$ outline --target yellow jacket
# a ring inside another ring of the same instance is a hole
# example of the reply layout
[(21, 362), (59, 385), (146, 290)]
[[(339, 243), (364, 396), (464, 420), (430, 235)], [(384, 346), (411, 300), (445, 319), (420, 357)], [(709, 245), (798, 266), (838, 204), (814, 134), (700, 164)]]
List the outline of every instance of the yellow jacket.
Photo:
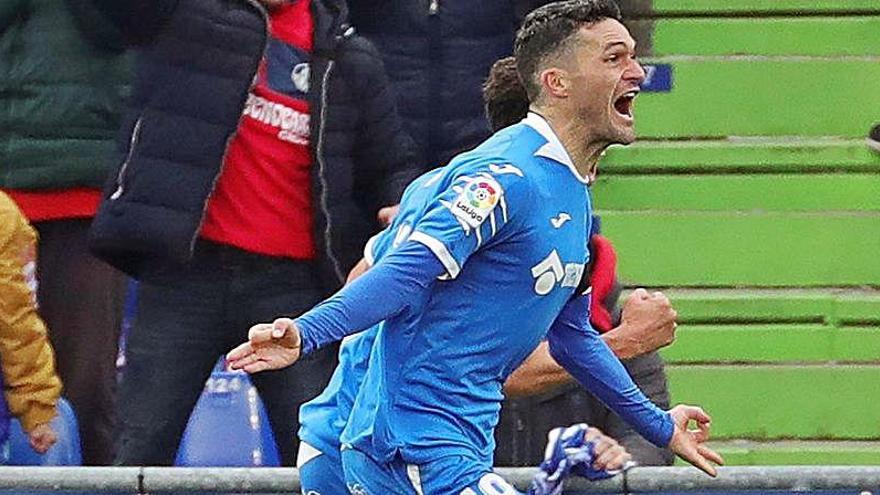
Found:
[(4, 391), (10, 412), (20, 420), (24, 429), (29, 432), (37, 425), (49, 422), (56, 414), (56, 403), (61, 393), (61, 383), (55, 372), (54, 355), (48, 339), (46, 327), (36, 310), (36, 234), (11, 198), (0, 191), (0, 367), (3, 375)]

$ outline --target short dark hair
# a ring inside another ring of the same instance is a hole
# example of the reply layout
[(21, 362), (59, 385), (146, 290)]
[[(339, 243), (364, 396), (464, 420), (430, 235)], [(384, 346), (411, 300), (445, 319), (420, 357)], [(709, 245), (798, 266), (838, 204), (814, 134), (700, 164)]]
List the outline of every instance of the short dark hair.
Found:
[(491, 68), (488, 77), (483, 86), (483, 99), (487, 116), (493, 132), (516, 123), (526, 116), (529, 106), (529, 100), (518, 73), (516, 59), (511, 56), (496, 61)]
[(592, 25), (606, 19), (621, 20), (620, 10), (614, 0), (565, 0), (551, 3), (541, 7), (528, 14), (516, 36), (514, 51), (520, 76), (530, 100), (534, 101), (540, 93), (540, 86), (535, 79), (542, 61), (566, 46), (576, 32), (582, 27)]

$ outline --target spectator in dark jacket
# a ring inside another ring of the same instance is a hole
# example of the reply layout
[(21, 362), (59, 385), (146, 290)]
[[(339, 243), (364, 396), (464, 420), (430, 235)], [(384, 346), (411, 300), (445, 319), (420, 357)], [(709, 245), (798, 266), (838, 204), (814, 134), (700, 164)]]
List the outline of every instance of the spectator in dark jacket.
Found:
[(454, 155), (479, 143), (490, 135), (483, 108), (480, 88), (493, 62), (512, 53), (514, 35), (522, 17), (531, 10), (547, 2), (539, 0), (431, 0), (423, 1), (401, 0), (350, 0), (352, 24), (379, 49), (393, 83), (400, 110), (408, 131), (425, 154), (425, 163), (432, 167), (443, 165)]
[[(674, 454), (668, 449), (658, 448), (644, 439), (594, 396), (579, 386), (571, 376), (551, 357), (546, 343), (542, 343), (508, 379), (505, 385), (505, 392), (508, 398), (504, 403), (496, 434), (497, 444), (495, 459), (499, 466), (530, 466), (541, 459), (534, 451), (540, 448), (546, 434), (558, 422), (584, 422), (599, 427), (623, 444), (637, 462), (644, 465), (668, 465), (674, 461)], [(598, 229), (590, 235), (590, 262), (587, 273), (592, 291), (590, 322), (622, 362), (633, 379), (649, 398), (661, 408), (669, 409), (669, 397), (662, 360), (655, 350), (672, 342), (676, 326), (676, 313), (665, 296), (658, 292), (651, 294), (639, 288), (628, 298), (622, 312), (617, 303), (620, 293), (616, 272), (617, 256), (610, 241), (598, 233)], [(513, 124), (525, 117), (529, 109), (527, 94), (520, 80), (514, 57), (508, 57), (495, 62), (483, 87), (486, 113), (494, 131)], [(600, 224), (597, 217), (591, 225), (597, 228)]]
[(117, 342), (124, 290), (124, 276), (90, 254), (86, 246), (89, 223), (97, 210), (102, 182), (107, 175), (131, 75), (130, 62), (111, 23), (86, 0), (0, 0), (0, 188), (13, 199), (39, 234), (39, 310), (49, 329), (51, 342), (56, 351), (58, 373), (65, 384), (65, 394), (75, 410), (81, 432), (83, 460), (86, 465), (106, 465), (112, 461)]
[[(408, 131), (424, 153), (424, 162), (430, 168), (444, 165), (456, 154), (477, 145), (490, 135), (489, 125), (484, 114), (480, 89), (495, 61), (512, 53), (514, 36), (525, 15), (551, 0), (349, 0), (353, 25), (379, 49), (392, 82), (401, 115)], [(650, 32), (644, 29), (647, 23), (630, 25), (640, 45), (650, 46)], [(642, 0), (620, 0), (622, 12), (644, 12), (646, 2)]]
[[(122, 428), (117, 463), (125, 465), (170, 465), (189, 414), (216, 359), (246, 336), (247, 329), (254, 323), (307, 310), (343, 283), (343, 275), (354, 265), (368, 236), (379, 227), (376, 217), (380, 208), (395, 206), (403, 189), (421, 166), (413, 161), (412, 145), (402, 130), (378, 53), (346, 24), (347, 13), (343, 0), (93, 0), (119, 24), (137, 48), (137, 78), (119, 149), (117, 170), (110, 179), (92, 229), (91, 245), (95, 253), (140, 280), (138, 312), (128, 346), (127, 363), (120, 390)], [(284, 465), (295, 464), (298, 406), (322, 390), (333, 367), (335, 352), (329, 349), (289, 369), (253, 377), (267, 408)]]

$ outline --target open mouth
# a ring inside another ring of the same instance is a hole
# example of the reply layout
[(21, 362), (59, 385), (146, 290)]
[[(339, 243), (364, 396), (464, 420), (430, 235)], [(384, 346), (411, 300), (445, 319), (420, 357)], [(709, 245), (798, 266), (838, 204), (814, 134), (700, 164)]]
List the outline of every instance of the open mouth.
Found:
[(628, 92), (627, 92), (620, 96), (615, 100), (613, 105), (616, 112), (628, 120), (633, 120), (633, 113), (634, 101), (639, 92), (638, 90), (633, 90)]

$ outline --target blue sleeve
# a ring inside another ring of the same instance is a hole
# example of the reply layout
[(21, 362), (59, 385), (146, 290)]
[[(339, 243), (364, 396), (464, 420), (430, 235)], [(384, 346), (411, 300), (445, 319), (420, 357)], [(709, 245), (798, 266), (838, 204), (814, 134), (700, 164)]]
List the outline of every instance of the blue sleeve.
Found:
[(306, 354), (326, 344), (341, 340), (346, 336), (366, 329), (388, 318), (408, 309), (412, 301), (422, 300), (421, 294), (429, 289), (436, 279), (445, 272), (444, 267), (431, 251), (422, 244), (414, 242), (404, 242), (400, 247), (386, 256), (375, 266), (331, 297), (299, 317), (295, 321), (302, 339), (302, 353)]
[(389, 226), (369, 239), (365, 245), (364, 249), (363, 256), (368, 265), (371, 267), (376, 264), (377, 260), (380, 258), (379, 254), (389, 249), (391, 239), (392, 226)]
[(646, 439), (660, 447), (667, 447), (674, 431), (674, 424), (669, 414), (656, 406), (640, 391), (618, 359), (589, 323), (590, 295), (586, 294), (572, 299), (563, 309), (549, 331), (548, 340), (551, 355), (588, 390), (594, 394)]
[(441, 173), (441, 169), (435, 169), (420, 176), (407, 186), (400, 200), (400, 210), (394, 219), (386, 228), (369, 239), (364, 248), (364, 258), (367, 263), (371, 267), (388, 252), (397, 247), (409, 238), (412, 230), (411, 220), (417, 208), (419, 195), (424, 187), (425, 183)]
[(530, 188), (522, 170), (510, 164), (505, 165), (476, 163), (471, 166), (462, 168), (461, 173), (450, 181), (448, 185), (437, 193), (427, 205), (413, 226), (413, 231), (409, 238), (428, 247), (446, 268), (446, 279), (455, 279), (470, 256), (492, 242), (504, 232), (512, 232), (506, 226), (511, 223), (520, 211), (527, 211), (530, 207)]

